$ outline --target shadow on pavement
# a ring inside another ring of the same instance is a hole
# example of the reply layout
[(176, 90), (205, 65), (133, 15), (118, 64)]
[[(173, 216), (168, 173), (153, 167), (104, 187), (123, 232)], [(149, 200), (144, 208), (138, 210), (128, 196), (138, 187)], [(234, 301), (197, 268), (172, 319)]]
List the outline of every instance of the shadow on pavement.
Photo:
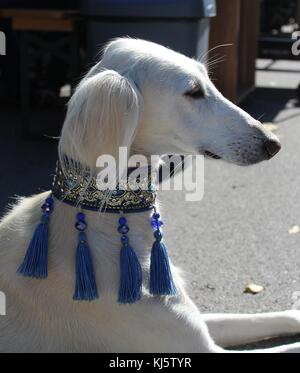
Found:
[(226, 349), (230, 350), (234, 350), (238, 351), (239, 350), (243, 350), (264, 349), (278, 346), (283, 345), (300, 342), (300, 334), (293, 336), (289, 336), (277, 338), (272, 338), (257, 342), (245, 345), (240, 346), (236, 346), (228, 348)]
[(291, 104), (291, 107), (296, 107), (300, 105), (297, 99), (296, 91), (294, 89), (272, 88), (264, 87), (262, 88), (256, 88), (246, 99), (240, 106), (251, 115), (255, 118), (260, 120), (263, 122), (272, 122), (276, 117), (279, 112), (286, 108), (287, 104)]

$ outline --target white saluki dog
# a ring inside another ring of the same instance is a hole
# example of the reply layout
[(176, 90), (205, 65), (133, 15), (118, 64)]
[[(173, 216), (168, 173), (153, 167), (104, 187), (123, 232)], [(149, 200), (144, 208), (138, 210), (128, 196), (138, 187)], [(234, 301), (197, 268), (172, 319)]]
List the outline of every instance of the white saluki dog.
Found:
[[(91, 302), (77, 302), (72, 300), (74, 281), (74, 252), (77, 236), (74, 226), (75, 208), (57, 200), (50, 220), (49, 257), (49, 278), (40, 281), (17, 275), (16, 270), (22, 261), (34, 229), (40, 218), (40, 207), (49, 191), (21, 200), (3, 219), (0, 226), (0, 290), (7, 295), (7, 315), (0, 317), (0, 352), (228, 352), (224, 348), (270, 337), (300, 333), (300, 315), (298, 311), (288, 311), (264, 314), (220, 314), (202, 315), (186, 293), (180, 273), (172, 266), (178, 297), (151, 296), (145, 283), (142, 300), (130, 305), (121, 305), (116, 301), (119, 277), (119, 236), (116, 231), (114, 214), (86, 211), (86, 217), (89, 224), (88, 239), (93, 251), (94, 266), (100, 294), (99, 300)], [(132, 154), (208, 154), (239, 165), (249, 165), (271, 158), (281, 148), (278, 139), (264, 129), (261, 124), (222, 96), (213, 85), (204, 66), (198, 62), (152, 42), (124, 38), (115, 40), (106, 46), (102, 60), (92, 68), (79, 85), (70, 101), (59, 144), (59, 151), (94, 169), (99, 154), (115, 154), (120, 145), (129, 147)], [(148, 275), (149, 259), (153, 238), (149, 223), (149, 212), (127, 214), (132, 229), (130, 239), (143, 267), (144, 277)], [(300, 342), (258, 351), (273, 352), (300, 352)]]

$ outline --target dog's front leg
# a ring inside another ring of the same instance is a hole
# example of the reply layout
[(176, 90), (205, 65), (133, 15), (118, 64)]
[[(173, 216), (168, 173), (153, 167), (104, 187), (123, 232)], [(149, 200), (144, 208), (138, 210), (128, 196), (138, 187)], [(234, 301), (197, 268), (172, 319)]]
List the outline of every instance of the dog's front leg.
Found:
[(208, 327), (209, 332), (215, 343), (224, 347), (245, 344), (267, 338), (288, 335), (296, 334), (300, 333), (300, 311), (292, 310), (288, 311), (256, 314), (206, 314), (202, 315), (203, 319)]

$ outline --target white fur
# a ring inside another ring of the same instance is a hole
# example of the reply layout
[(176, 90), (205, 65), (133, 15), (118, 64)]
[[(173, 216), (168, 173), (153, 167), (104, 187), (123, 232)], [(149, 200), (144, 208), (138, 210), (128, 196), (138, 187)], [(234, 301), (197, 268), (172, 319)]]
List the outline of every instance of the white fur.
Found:
[[(116, 216), (87, 211), (88, 239), (93, 255), (96, 276), (100, 294), (99, 300), (92, 302), (76, 302), (72, 300), (74, 285), (74, 259), (77, 236), (74, 227), (75, 208), (57, 201), (50, 222), (49, 253), (49, 277), (44, 280), (28, 279), (15, 273), (23, 258), (34, 229), (40, 218), (40, 207), (48, 193), (44, 193), (22, 200), (5, 216), (0, 225), (0, 290), (7, 294), (7, 316), (0, 316), (0, 352), (224, 352), (223, 347), (252, 341), (268, 337), (300, 332), (300, 314), (296, 311), (251, 315), (201, 315), (197, 308), (187, 295), (178, 268), (172, 268), (179, 297), (154, 297), (149, 295), (147, 286), (150, 248), (153, 241), (152, 232), (149, 228), (149, 212), (129, 214), (130, 238), (143, 267), (144, 286), (142, 300), (132, 305), (121, 305), (116, 302), (119, 278), (119, 236), (116, 232)], [(251, 164), (268, 158), (262, 143), (273, 136), (265, 131), (259, 123), (223, 97), (212, 84), (202, 64), (156, 44), (139, 40), (119, 39), (108, 44), (104, 51), (103, 58), (87, 75), (79, 85), (70, 102), (59, 145), (59, 156), (65, 153), (95, 170), (96, 158), (103, 153), (115, 155), (119, 146), (126, 146), (131, 149), (131, 154), (139, 152), (148, 156), (152, 154), (196, 154), (206, 151), (214, 152), (225, 160), (239, 164)], [(184, 95), (195, 83), (201, 85), (206, 98), (193, 99)], [(300, 352), (300, 343), (265, 350), (269, 352)]]

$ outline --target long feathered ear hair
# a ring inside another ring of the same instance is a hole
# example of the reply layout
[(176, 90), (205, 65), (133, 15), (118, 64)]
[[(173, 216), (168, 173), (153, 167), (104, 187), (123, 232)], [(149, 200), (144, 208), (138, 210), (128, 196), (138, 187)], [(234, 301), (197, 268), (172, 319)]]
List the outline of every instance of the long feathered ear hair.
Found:
[(66, 118), (63, 126), (59, 146), (59, 155), (63, 170), (64, 168), (65, 156), (87, 166), (91, 169), (95, 169), (97, 157), (102, 154), (108, 154), (112, 155), (117, 159), (118, 150), (120, 146), (127, 147), (129, 151), (135, 135), (139, 120), (139, 114), (142, 103), (142, 99), (134, 82), (130, 79), (121, 75), (117, 72), (112, 70), (104, 70), (93, 74), (89, 74), (78, 86), (69, 102)]
[[(71, 171), (82, 176), (85, 184), (82, 193), (82, 198), (96, 172), (97, 158), (101, 155), (108, 155), (113, 156), (117, 166), (119, 147), (126, 147), (128, 156), (138, 126), (141, 101), (140, 95), (134, 83), (127, 78), (112, 70), (98, 71), (94, 69), (82, 81), (77, 88), (68, 105), (68, 109), (59, 144), (59, 155), (62, 171), (66, 174)], [(75, 228), (79, 231), (76, 253), (75, 270), (76, 275), (75, 290), (73, 300), (92, 300), (98, 298), (98, 291), (93, 267), (92, 256), (85, 230), (87, 226), (83, 212), (78, 212)], [(132, 294), (135, 289), (134, 300), (139, 299), (141, 288), (141, 269), (138, 259), (129, 244), (123, 244), (120, 256), (121, 268), (126, 268), (126, 274), (121, 276), (120, 283), (121, 301), (127, 302), (132, 301)], [(104, 207), (106, 202), (113, 191), (108, 189), (100, 207)], [(114, 182), (118, 182), (117, 174)], [(115, 185), (111, 189), (116, 189)]]

